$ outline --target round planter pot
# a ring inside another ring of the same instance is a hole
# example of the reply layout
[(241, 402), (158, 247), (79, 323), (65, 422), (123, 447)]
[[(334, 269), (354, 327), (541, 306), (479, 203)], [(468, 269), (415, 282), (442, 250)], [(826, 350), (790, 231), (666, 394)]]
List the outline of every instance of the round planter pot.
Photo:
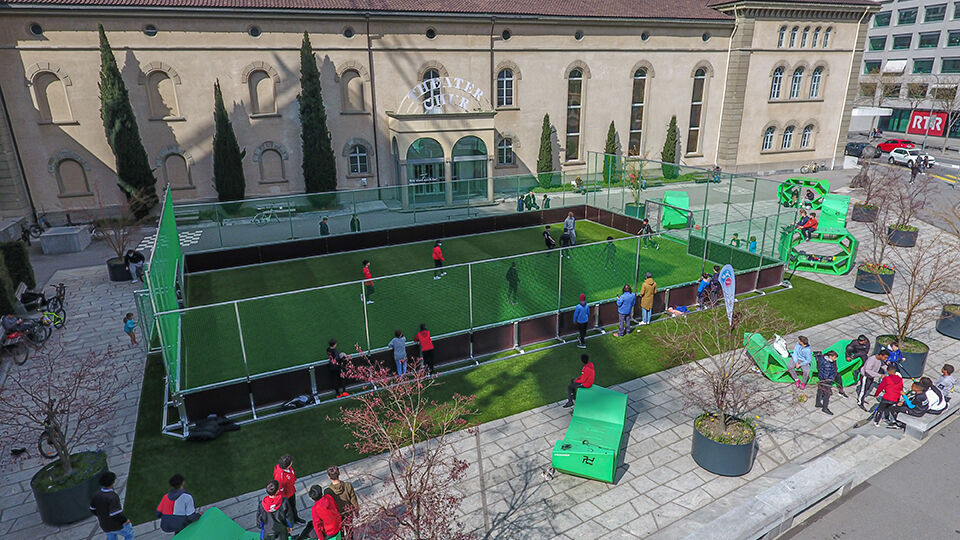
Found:
[(895, 273), (885, 274), (877, 274), (866, 271), (858, 267), (854, 285), (856, 289), (866, 292), (877, 294), (885, 294), (892, 289), (895, 275)]
[(872, 222), (876, 221), (878, 214), (878, 208), (871, 208), (859, 206), (854, 204), (851, 219), (857, 222)]
[[(903, 377), (908, 378), (915, 377), (919, 378), (923, 375), (927, 358), (929, 351), (920, 353), (912, 352), (902, 352), (903, 359), (900, 363)], [(874, 354), (884, 347), (880, 343), (880, 338), (892, 338), (888, 335), (886, 336), (877, 336), (874, 345)]]
[(904, 231), (888, 227), (888, 237), (891, 245), (899, 247), (912, 247), (916, 245), (919, 230), (909, 231)]
[(642, 219), (645, 217), (644, 214), (645, 207), (637, 203), (626, 203), (624, 212), (626, 216), (633, 217), (638, 219)]
[(123, 259), (118, 257), (107, 259), (106, 264), (110, 281), (118, 282), (121, 281), (130, 281), (132, 278), (130, 273), (125, 266)]
[(56, 463), (48, 465), (36, 473), (31, 481), (31, 486), (40, 516), (43, 522), (52, 525), (63, 525), (76, 522), (90, 517), (89, 503), (91, 499), (97, 492), (99, 488), (99, 477), (108, 470), (106, 459), (104, 453), (90, 452), (81, 452), (73, 457), (90, 456), (90, 466), (79, 479), (64, 487), (56, 490), (40, 490), (37, 486), (37, 480), (49, 467), (55, 467)]
[(745, 444), (725, 444), (714, 441), (699, 432), (696, 426), (696, 420), (694, 420), (691, 455), (695, 462), (704, 469), (715, 474), (723, 476), (742, 476), (751, 470), (758, 452), (758, 446), (755, 439)]
[(960, 340), (960, 316), (944, 307), (936, 326), (937, 331), (949, 337)]

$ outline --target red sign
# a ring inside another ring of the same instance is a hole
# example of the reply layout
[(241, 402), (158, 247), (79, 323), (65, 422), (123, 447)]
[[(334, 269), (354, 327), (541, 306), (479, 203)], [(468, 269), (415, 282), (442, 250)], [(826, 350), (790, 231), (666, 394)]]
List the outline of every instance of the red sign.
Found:
[(927, 134), (935, 136), (943, 136), (947, 121), (947, 114), (943, 112), (933, 112), (932, 114), (928, 111), (918, 111), (916, 110), (911, 113), (910, 121), (907, 130), (909, 134), (923, 135)]

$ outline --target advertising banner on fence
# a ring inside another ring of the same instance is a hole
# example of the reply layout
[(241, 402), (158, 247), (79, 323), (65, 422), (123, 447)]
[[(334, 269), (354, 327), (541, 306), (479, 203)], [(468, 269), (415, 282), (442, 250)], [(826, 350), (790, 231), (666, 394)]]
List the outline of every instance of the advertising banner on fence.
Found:
[(719, 276), (719, 280), (724, 297), (725, 305), (728, 317), (728, 321), (732, 324), (732, 317), (735, 298), (735, 275), (734, 270), (731, 265), (727, 264), (720, 271)]
[[(910, 134), (923, 135), (928, 134), (932, 136), (943, 136), (947, 121), (947, 114), (943, 112), (936, 112), (914, 110), (911, 114), (910, 121), (906, 132)], [(927, 131), (929, 126), (929, 132)]]

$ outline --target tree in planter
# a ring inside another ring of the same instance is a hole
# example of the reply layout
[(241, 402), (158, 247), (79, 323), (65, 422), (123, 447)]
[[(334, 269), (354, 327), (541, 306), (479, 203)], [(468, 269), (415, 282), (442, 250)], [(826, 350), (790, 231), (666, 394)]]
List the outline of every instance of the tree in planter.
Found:
[(679, 134), (676, 116), (672, 116), (669, 124), (665, 141), (661, 152), (662, 170), (664, 178), (671, 179), (678, 177), (678, 171), (676, 165), (669, 165), (677, 163), (677, 150), (680, 144)]
[(126, 197), (131, 211), (138, 218), (143, 218), (158, 202), (154, 177), (145, 151), (143, 147), (137, 123), (129, 100), (129, 96), (117, 65), (116, 59), (105, 34), (104, 27), (98, 23), (101, 61), (100, 81), (101, 115), (108, 143), (116, 158), (118, 184)]
[[(0, 424), (9, 448), (26, 447), (28, 451), (19, 455), (19, 459), (27, 458), (37, 446), (38, 436), (42, 436), (41, 449), (56, 455), (56, 461), (40, 469), (30, 483), (38, 496), (65, 491), (87, 482), (95, 489), (95, 476), (105, 468), (105, 455), (101, 452), (86, 453), (77, 451), (88, 448), (93, 450), (113, 435), (109, 428), (128, 382), (118, 374), (111, 359), (116, 356), (112, 350), (65, 355), (60, 343), (49, 342), (32, 360), (30, 369), (12, 369), (0, 391)], [(73, 519), (89, 517), (87, 506), (91, 493), (86, 493), (81, 500), (75, 502), (79, 510)], [(41, 504), (41, 515), (46, 521), (52, 516), (44, 515), (45, 505)], [(54, 519), (67, 519), (67, 516), (53, 515)]]
[(550, 122), (549, 115), (545, 114), (543, 119), (540, 143), (537, 164), (537, 180), (540, 187), (546, 189), (551, 188), (554, 166), (554, 159), (552, 139), (553, 129)]
[(245, 180), (243, 168), (243, 160), (246, 151), (240, 149), (230, 120), (224, 104), (221, 90), (218, 79), (214, 86), (215, 108), (214, 112), (215, 130), (213, 143), (214, 171), (214, 182), (219, 201), (234, 201), (243, 199), (245, 190)]
[(890, 185), (900, 180), (899, 172), (888, 167), (866, 160), (861, 160), (861, 169), (851, 182), (850, 187), (864, 190), (864, 200), (855, 202), (854, 205), (855, 213), (858, 208), (873, 214), (877, 209), (877, 199), (882, 197), (884, 190), (888, 190)]
[(603, 181), (609, 185), (619, 180), (619, 150), (617, 140), (617, 134), (614, 121), (611, 121), (607, 134), (604, 151), (603, 172)]
[(337, 187), (337, 178), (336, 167), (323, 99), (320, 75), (313, 49), (307, 32), (304, 31), (300, 54), (301, 68), (301, 92), (297, 97), (299, 108), (303, 157), (302, 166), (306, 191), (310, 193), (335, 191)]
[(437, 379), (429, 375), (419, 361), (411, 362), (410, 369), (402, 379), (395, 379), (393, 372), (381, 366), (373, 364), (364, 356), (362, 361), (344, 360), (342, 367), (344, 377), (377, 386), (377, 391), (357, 395), (351, 404), (340, 408), (341, 421), (349, 428), (355, 440), (350, 446), (363, 455), (386, 454), (389, 465), (380, 496), (366, 500), (352, 526), (362, 537), (436, 539), (465, 539), (470, 537), (456, 518), (456, 511), (463, 497), (454, 489), (467, 471), (468, 463), (458, 457), (453, 447), (453, 434), (467, 426), (466, 417), (476, 413), (473, 407), (474, 397), (455, 394), (447, 401), (439, 402), (429, 397), (430, 389), (437, 385)]
[(891, 230), (896, 231), (917, 233), (918, 228), (912, 224), (917, 214), (925, 208), (934, 191), (934, 186), (931, 180), (924, 176), (913, 182), (895, 181), (887, 184), (888, 188), (884, 191), (885, 195), (885, 203), (891, 207), (892, 211), (891, 217), (893, 221), (888, 223)]

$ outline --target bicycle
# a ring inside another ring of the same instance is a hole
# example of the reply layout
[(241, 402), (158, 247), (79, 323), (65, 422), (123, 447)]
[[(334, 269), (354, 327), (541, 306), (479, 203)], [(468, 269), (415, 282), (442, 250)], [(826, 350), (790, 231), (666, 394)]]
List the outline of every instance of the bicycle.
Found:
[(799, 168), (801, 173), (814, 173), (820, 170), (826, 169), (825, 163), (823, 162), (818, 163), (814, 161), (803, 165)]
[(29, 354), (29, 349), (21, 332), (13, 332), (9, 334), (6, 334), (0, 342), (0, 356), (9, 357), (17, 365), (22, 365), (27, 361)]
[(51, 335), (52, 331), (49, 324), (42, 319), (36, 319), (23, 321), (21, 325), (22, 329), (20, 332), (27, 343), (35, 348), (40, 348)]
[(38, 311), (42, 310), (55, 311), (65, 307), (65, 294), (66, 288), (63, 283), (59, 283), (56, 287), (56, 294), (52, 297), (48, 298), (44, 292), (35, 292), (29, 291), (25, 292), (21, 295), (20, 300), (26, 310), (31, 311)]
[(269, 208), (267, 209), (258, 211), (258, 212), (253, 219), (253, 223), (258, 226), (262, 226), (267, 224), (272, 221), (275, 221), (279, 223), (279, 219), (274, 208)]
[(37, 221), (23, 228), (21, 232), (21, 240), (28, 246), (32, 245), (31, 239), (39, 239), (45, 231), (50, 227), (45, 218), (45, 214), (42, 214), (37, 217)]
[(64, 326), (66, 319), (66, 314), (62, 307), (52, 311), (44, 311), (40, 312), (41, 318), (41, 322), (46, 326), (51, 326), (54, 328), (59, 329)]

